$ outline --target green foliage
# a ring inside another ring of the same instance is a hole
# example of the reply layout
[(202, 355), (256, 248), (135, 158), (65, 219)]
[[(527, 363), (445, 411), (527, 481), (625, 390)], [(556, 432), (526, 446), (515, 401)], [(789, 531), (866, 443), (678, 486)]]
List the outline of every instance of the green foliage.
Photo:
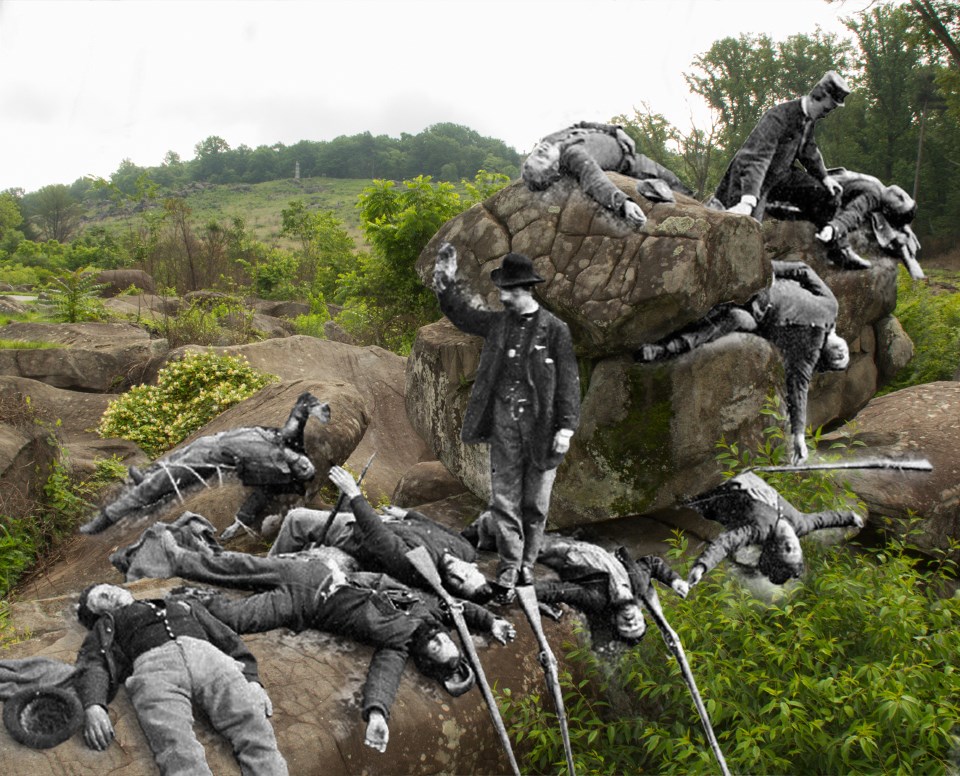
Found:
[(243, 356), (221, 356), (211, 352), (189, 352), (182, 359), (168, 363), (158, 374), (156, 384), (136, 386), (109, 403), (97, 431), (104, 437), (113, 436), (133, 441), (152, 457), (160, 455), (227, 409), (251, 396), (277, 378), (253, 369)]
[(929, 284), (911, 280), (905, 270), (901, 269), (898, 279), (897, 304), (894, 314), (914, 343), (914, 354), (912, 359), (880, 393), (884, 394), (913, 385), (942, 380), (951, 380), (960, 367), (960, 294), (953, 285), (957, 280), (956, 274), (931, 270), (927, 273), (930, 280)]
[(97, 273), (83, 269), (78, 269), (73, 272), (60, 277), (54, 277), (47, 289), (49, 299), (55, 310), (56, 319), (70, 323), (101, 320), (108, 316), (98, 294), (103, 286), (96, 283)]
[[(890, 539), (885, 546), (852, 551), (805, 541), (807, 576), (769, 601), (758, 600), (744, 585), (716, 571), (704, 578), (685, 601), (665, 591), (664, 612), (682, 642), (728, 765), (733, 773), (890, 773), (919, 774), (953, 772), (960, 710), (960, 673), (953, 668), (960, 645), (960, 597), (939, 598), (940, 574), (955, 576), (957, 569), (947, 549), (933, 569), (920, 564), (904, 539)], [(563, 676), (566, 704), (578, 773), (646, 772), (686, 774), (715, 773), (718, 769), (680, 671), (653, 627), (643, 642), (616, 660), (602, 659), (585, 647), (572, 648), (566, 657), (579, 681)], [(513, 736), (525, 747), (524, 773), (555, 773), (564, 757), (556, 724), (539, 695), (518, 699), (504, 690), (503, 711)], [(809, 476), (801, 481), (776, 484), (793, 504), (808, 510), (843, 503), (848, 495)], [(723, 463), (738, 466), (782, 461), (784, 454), (773, 444), (751, 456), (729, 445), (721, 445)], [(667, 559), (676, 567), (682, 567), (687, 541), (677, 533)]]
[(341, 276), (338, 286), (338, 300), (343, 302), (344, 310), (336, 321), (362, 341), (381, 345), (403, 354), (409, 352), (417, 328), (439, 318), (439, 310), (434, 293), (423, 285), (415, 270), (415, 264), (423, 248), (444, 223), (468, 207), (479, 197), (486, 197), (506, 183), (505, 177), (480, 172), (472, 184), (467, 184), (467, 198), (462, 198), (453, 185), (445, 182), (433, 183), (428, 175), (406, 180), (398, 187), (391, 181), (377, 180), (361, 194), (358, 202), (364, 235), (373, 249), (372, 254), (359, 256), (357, 269)]
[(322, 293), (310, 294), (310, 313), (303, 315), (297, 315), (293, 322), (296, 333), (308, 335), (323, 339), (325, 338), (324, 324), (332, 318)]
[(253, 312), (241, 298), (224, 293), (206, 298), (195, 298), (183, 309), (173, 316), (165, 314), (162, 319), (144, 322), (149, 328), (167, 340), (171, 350), (189, 344), (202, 345), (237, 345), (257, 341), (259, 336), (253, 325)]
[(331, 297), (335, 295), (339, 276), (355, 270), (357, 265), (354, 240), (345, 229), (342, 221), (329, 211), (310, 212), (302, 200), (290, 201), (288, 208), (283, 209), (281, 235), (297, 239), (300, 245), (299, 256), (300, 261), (299, 274), (301, 283), (314, 291)]
[(47, 283), (52, 276), (51, 272), (42, 268), (25, 266), (19, 263), (2, 261), (0, 265), (0, 282), (16, 287), (36, 287)]
[(254, 262), (239, 260), (238, 263), (245, 267), (251, 278), (251, 283), (254, 293), (266, 299), (288, 299), (294, 297), (298, 290), (297, 279), (300, 267), (298, 259), (290, 252), (275, 248), (267, 251)]

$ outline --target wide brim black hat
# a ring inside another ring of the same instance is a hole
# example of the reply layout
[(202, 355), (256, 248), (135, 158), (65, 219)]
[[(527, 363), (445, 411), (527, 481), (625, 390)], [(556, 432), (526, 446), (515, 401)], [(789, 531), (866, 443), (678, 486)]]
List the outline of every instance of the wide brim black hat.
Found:
[(535, 272), (531, 259), (522, 254), (510, 252), (504, 258), (500, 267), (491, 272), (491, 281), (498, 287), (504, 289), (529, 286), (544, 282), (546, 280)]
[(84, 717), (83, 708), (74, 690), (50, 686), (20, 690), (4, 702), (3, 715), (4, 724), (13, 739), (26, 746), (36, 749), (46, 749), (54, 747), (70, 738), (82, 725)]

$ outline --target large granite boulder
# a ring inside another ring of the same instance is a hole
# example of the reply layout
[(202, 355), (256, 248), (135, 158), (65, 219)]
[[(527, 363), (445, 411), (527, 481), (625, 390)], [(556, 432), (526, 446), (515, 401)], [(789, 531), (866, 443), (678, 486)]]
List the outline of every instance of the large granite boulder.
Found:
[[(770, 282), (769, 259), (805, 260), (831, 286), (839, 301), (838, 331), (850, 343), (851, 363), (845, 372), (816, 375), (808, 399), (808, 422), (816, 427), (852, 417), (876, 392), (882, 369), (885, 377), (910, 348), (905, 333), (889, 323), (896, 299), (897, 267), (893, 260), (867, 252), (875, 267), (862, 273), (839, 270), (829, 262), (809, 223), (768, 221), (761, 226), (749, 218), (708, 210), (681, 195), (676, 205), (651, 205), (634, 193), (650, 220), (638, 231), (605, 211), (565, 181), (542, 195), (516, 184), (444, 225), (419, 258), (417, 269), (429, 285), (438, 244), (446, 240), (458, 247), (460, 277), (494, 308), (497, 293), (488, 276), (508, 250), (527, 252), (546, 281), (535, 289), (541, 302), (570, 323), (581, 368), (582, 422), (556, 480), (550, 520), (559, 527), (643, 513), (666, 507), (720, 482), (720, 468), (713, 459), (719, 438), (754, 447), (769, 420), (758, 412), (769, 394), (784, 398), (783, 364), (776, 349), (754, 335), (733, 335), (677, 359), (639, 366), (631, 360), (636, 347), (695, 321), (721, 301), (742, 301)], [(458, 436), (483, 340), (463, 334), (444, 319), (419, 330), (407, 367), (407, 408), (411, 421), (448, 469), (482, 499), (489, 494), (488, 451), (484, 445), (464, 446)], [(630, 195), (631, 180), (612, 173), (608, 177)]]
[(10, 323), (0, 328), (0, 339), (53, 343), (59, 347), (46, 348), (0, 349), (0, 374), (30, 378), (44, 382), (56, 387), (79, 391), (113, 393), (139, 381), (144, 366), (153, 358), (167, 350), (166, 340), (152, 338), (144, 328), (131, 323)]
[[(509, 769), (480, 693), (476, 688), (456, 699), (448, 695), (438, 684), (421, 676), (409, 662), (404, 674), (390, 720), (390, 741), (385, 755), (364, 746), (359, 701), (372, 650), (351, 640), (308, 631), (297, 636), (284, 629), (243, 638), (258, 660), (260, 673), (275, 708), (272, 723), (291, 775), (346, 776), (350, 774), (460, 774), (507, 773)], [(0, 726), (0, 757), (9, 773), (19, 776), (139, 776), (158, 772), (125, 690), (121, 689), (110, 708), (117, 738), (104, 753), (86, 748), (81, 734), (50, 750), (32, 750), (13, 741), (4, 727)], [(14, 604), (10, 619), (24, 638), (4, 652), (5, 660), (38, 655), (72, 663), (85, 633), (73, 614), (77, 591), (69, 596)], [(515, 622), (519, 637), (506, 647), (482, 637), (474, 637), (488, 676), (517, 697), (544, 692), (537, 645), (517, 609), (501, 614)], [(228, 743), (202, 718), (195, 727), (213, 773), (226, 776), (240, 774)], [(129, 586), (137, 598), (157, 597), (184, 580), (143, 580)], [(558, 624), (545, 620), (545, 629), (556, 653), (562, 656), (561, 643), (574, 639), (570, 617)]]
[[(404, 473), (416, 463), (435, 458), (407, 418), (404, 396), (406, 359), (379, 347), (360, 347), (299, 335), (246, 345), (211, 349), (215, 352), (243, 355), (254, 368), (280, 376), (284, 380), (315, 380), (331, 384), (341, 384), (362, 395), (367, 419), (366, 431), (345, 464), (357, 474), (373, 453), (377, 455), (364, 481), (364, 489), (373, 504), (390, 498)], [(147, 376), (148, 383), (165, 361), (195, 346), (189, 346), (154, 361)], [(335, 421), (338, 411), (336, 403), (330, 402)]]
[(858, 414), (853, 425), (826, 437), (825, 442), (860, 440), (867, 448), (853, 447), (850, 453), (868, 448), (870, 455), (898, 459), (928, 458), (934, 468), (931, 473), (900, 472), (885, 470), (850, 470), (844, 478), (868, 507), (871, 523), (888, 530), (903, 530), (911, 513), (922, 518), (920, 534), (911, 536), (910, 541), (923, 549), (948, 548), (960, 533), (960, 382), (941, 381), (907, 388), (873, 399)]
[(126, 268), (125, 269), (103, 270), (97, 276), (96, 282), (103, 286), (101, 295), (107, 297), (114, 297), (132, 287), (148, 294), (156, 294), (156, 284), (152, 276), (143, 270)]
[(571, 326), (580, 356), (594, 358), (628, 351), (702, 317), (717, 303), (730, 300), (743, 301), (770, 280), (759, 223), (704, 208), (695, 201), (679, 194), (677, 204), (653, 204), (636, 194), (634, 179), (608, 172), (611, 181), (640, 204), (649, 217), (645, 226), (638, 230), (588, 199), (576, 184), (564, 179), (545, 192), (531, 192), (521, 183), (515, 183), (442, 226), (420, 256), (416, 269), (425, 283), (432, 286), (433, 267), (439, 244), (451, 241), (459, 252), (459, 275), (491, 304), (498, 298), (488, 275), (509, 250), (527, 254), (547, 282), (538, 287), (538, 297)]

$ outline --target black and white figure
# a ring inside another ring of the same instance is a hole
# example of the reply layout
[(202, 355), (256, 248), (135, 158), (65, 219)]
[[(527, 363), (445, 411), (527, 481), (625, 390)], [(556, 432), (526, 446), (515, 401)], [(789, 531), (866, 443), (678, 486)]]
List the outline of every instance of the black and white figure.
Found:
[(727, 557), (749, 575), (760, 575), (776, 585), (782, 585), (791, 579), (800, 577), (804, 571), (803, 554), (798, 538), (820, 529), (846, 527), (863, 528), (863, 518), (854, 511), (827, 511), (812, 513), (802, 513), (788, 502), (770, 485), (756, 474), (748, 472), (730, 479), (714, 489), (685, 503), (707, 518), (725, 526), (723, 532), (705, 548), (690, 571), (687, 582), (692, 586)]
[(832, 216), (841, 192), (841, 185), (829, 175), (814, 137), (815, 123), (841, 105), (850, 90), (845, 80), (834, 71), (828, 71), (806, 96), (776, 105), (765, 112), (731, 161), (715, 193), (716, 201), (730, 212), (751, 216), (762, 221), (768, 201), (786, 202), (798, 208), (805, 219), (822, 228)]
[(673, 201), (671, 190), (692, 196), (693, 192), (671, 171), (642, 154), (636, 153), (635, 142), (620, 126), (588, 122), (582, 122), (544, 137), (522, 165), (521, 175), (528, 188), (535, 191), (543, 191), (566, 174), (577, 180), (583, 192), (613, 213), (622, 216), (635, 226), (642, 226), (647, 219), (640, 207), (615, 186), (603, 172), (608, 170), (618, 172), (645, 181), (663, 181), (667, 186), (652, 187), (638, 186), (640, 193), (660, 201)]
[(543, 281), (527, 256), (510, 252), (491, 276), (505, 310), (495, 312), (472, 302), (456, 277), (456, 249), (447, 242), (440, 249), (433, 278), (442, 311), (462, 331), (484, 337), (484, 345), (460, 436), (465, 443), (489, 443), (491, 470), (491, 507), (497, 526), (497, 549), (500, 557), (497, 578), (503, 600), (510, 600), (515, 584), (530, 584), (545, 527), (554, 479), (579, 422), (580, 396), (578, 369), (569, 329), (564, 322), (539, 305), (530, 288)]
[[(611, 651), (611, 646), (619, 642), (630, 644), (638, 642), (646, 632), (642, 598), (654, 579), (668, 587), (682, 597), (687, 597), (688, 585), (661, 557), (645, 556), (636, 562), (639, 576), (632, 579), (626, 567), (615, 555), (597, 544), (552, 533), (546, 533), (537, 560), (557, 572), (560, 581), (537, 580), (535, 584), (536, 599), (543, 604), (565, 603), (584, 613), (590, 629), (593, 648), (598, 651)], [(494, 549), (495, 527), (492, 512), (486, 511), (464, 530), (464, 535), (480, 549)]]
[(845, 340), (836, 333), (835, 327), (838, 310), (837, 300), (828, 285), (804, 262), (772, 261), (773, 279), (770, 286), (756, 294), (743, 305), (721, 304), (694, 326), (665, 338), (657, 343), (642, 346), (635, 354), (636, 361), (648, 362), (679, 355), (733, 332), (751, 332), (769, 341), (777, 347), (784, 360), (787, 408), (790, 421), (791, 461), (798, 464), (808, 458), (805, 436), (808, 390), (814, 371), (837, 371), (846, 369), (849, 363), (849, 349)]
[[(448, 692), (457, 696), (469, 690), (476, 677), (447, 632), (447, 614), (436, 597), (421, 590), (414, 590), (387, 575), (373, 572), (345, 572), (330, 558), (312, 555), (259, 557), (250, 554), (226, 551), (215, 555), (189, 550), (178, 545), (172, 532), (160, 534), (169, 560), (169, 575), (198, 582), (236, 589), (262, 591), (246, 598), (233, 598), (213, 593), (194, 591), (207, 610), (241, 635), (287, 627), (297, 633), (310, 629), (347, 637), (375, 647), (364, 687), (361, 714), (367, 725), (364, 743), (383, 753), (389, 739), (388, 720), (407, 658), (411, 655), (421, 674), (440, 681)], [(503, 644), (516, 636), (514, 626), (478, 605), (465, 602), (463, 612), (471, 628), (488, 633)]]
[[(305, 484), (314, 477), (315, 468), (304, 448), (304, 429), (310, 415), (327, 424), (330, 417), (330, 407), (309, 393), (304, 393), (297, 400), (283, 427), (241, 427), (202, 437), (158, 460), (142, 471), (132, 467), (120, 495), (101, 509), (97, 516), (79, 529), (84, 534), (98, 533), (125, 517), (145, 514), (185, 491), (204, 485), (211, 479), (235, 475), (243, 484), (255, 488), (237, 512), (237, 522), (248, 527), (256, 527), (260, 512), (270, 499), (284, 493), (305, 493)], [(225, 540), (235, 534), (239, 527), (236, 523), (224, 533)]]
[(915, 258), (920, 246), (910, 226), (916, 214), (917, 206), (913, 198), (897, 185), (887, 186), (873, 176), (840, 168), (830, 170), (830, 176), (841, 184), (842, 190), (840, 207), (831, 219), (817, 234), (818, 239), (827, 244), (832, 259), (839, 265), (854, 268), (867, 268), (871, 263), (857, 255), (850, 245), (850, 234), (869, 226), (878, 242), (885, 251), (901, 260), (913, 279), (922, 279), (924, 274)]
[(229, 740), (244, 776), (280, 776), (288, 773), (271, 724), (272, 704), (260, 682), (256, 661), (237, 634), (196, 603), (167, 600), (137, 600), (126, 588), (100, 583), (82, 591), (77, 617), (90, 630), (77, 656), (77, 691), (85, 712), (84, 738), (89, 747), (102, 751), (112, 742), (115, 732), (106, 708), (123, 682), (161, 774), (211, 774), (203, 748), (193, 730), (193, 704), (202, 709), (215, 729)]
[(425, 584), (423, 577), (409, 561), (405, 553), (417, 547), (424, 547), (438, 570), (445, 588), (458, 597), (483, 603), (492, 597), (492, 588), (476, 564), (477, 550), (458, 533), (418, 512), (394, 507), (386, 507), (383, 518), (369, 505), (351, 474), (341, 467), (332, 467), (329, 477), (348, 498), (351, 511), (333, 515), (328, 511), (299, 508), (289, 511), (284, 518), (279, 532), (270, 550), (270, 556), (301, 552), (319, 546), (335, 547), (354, 557), (365, 570), (385, 573), (410, 586), (421, 587)]

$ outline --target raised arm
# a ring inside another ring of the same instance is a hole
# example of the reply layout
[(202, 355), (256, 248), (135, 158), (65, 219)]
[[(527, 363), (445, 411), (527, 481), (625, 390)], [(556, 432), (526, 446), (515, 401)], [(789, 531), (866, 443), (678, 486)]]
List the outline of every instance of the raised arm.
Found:
[(457, 263), (457, 254), (453, 244), (443, 242), (438, 253), (434, 273), (434, 284), (441, 310), (455, 326), (467, 333), (481, 336), (485, 336), (497, 314), (481, 307), (467, 297), (462, 287), (462, 282), (456, 279)]

